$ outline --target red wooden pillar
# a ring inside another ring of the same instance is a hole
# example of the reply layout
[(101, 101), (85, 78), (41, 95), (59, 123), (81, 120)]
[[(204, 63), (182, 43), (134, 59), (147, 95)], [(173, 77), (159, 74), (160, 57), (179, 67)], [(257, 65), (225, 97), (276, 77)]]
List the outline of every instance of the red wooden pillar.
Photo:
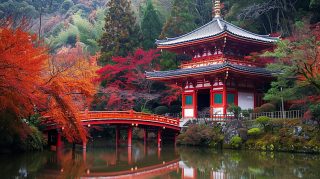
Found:
[(181, 95), (182, 99), (182, 118), (186, 117), (185, 116), (184, 112), (185, 110), (184, 111), (185, 107), (185, 93), (184, 95), (185, 90), (183, 87), (182, 91), (183, 90)]
[(144, 132), (144, 153), (145, 157), (147, 154), (147, 143), (148, 135), (147, 128), (143, 128)]
[(115, 133), (116, 139), (115, 138), (116, 142), (115, 140), (116, 143), (116, 147), (118, 147), (120, 142), (120, 130), (118, 126), (116, 126), (116, 132), (115, 130), (116, 135)]
[(82, 153), (83, 161), (86, 162), (87, 157), (86, 153), (87, 155), (86, 150), (82, 150), (84, 151)]
[(146, 147), (147, 143), (148, 135), (147, 128), (142, 129), (144, 130), (144, 144)]
[(130, 125), (128, 128), (128, 147), (131, 147), (132, 145), (132, 128)]
[(193, 96), (193, 105), (194, 113), (194, 117), (197, 118), (197, 101), (198, 103), (197, 98), (197, 91), (198, 90), (194, 89)]
[(61, 147), (62, 147), (61, 134), (58, 130), (56, 137), (56, 147), (57, 149)]
[(157, 140), (158, 148), (161, 148), (161, 132), (162, 132), (160, 127), (159, 126), (157, 133)]
[(84, 140), (82, 145), (84, 152), (87, 148), (87, 142), (85, 141)]
[(227, 113), (227, 88), (226, 79), (223, 84), (223, 114), (226, 115)]
[(213, 116), (213, 95), (214, 93), (213, 88), (211, 85), (210, 92), (210, 118), (214, 117)]
[(128, 147), (128, 164), (132, 164), (132, 147)]
[(159, 161), (161, 157), (161, 148), (159, 146), (157, 149), (157, 155)]

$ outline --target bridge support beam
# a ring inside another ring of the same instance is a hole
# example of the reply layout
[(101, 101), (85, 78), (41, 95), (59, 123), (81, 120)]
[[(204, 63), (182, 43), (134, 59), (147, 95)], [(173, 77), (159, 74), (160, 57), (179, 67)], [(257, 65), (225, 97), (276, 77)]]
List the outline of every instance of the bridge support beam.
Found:
[(132, 164), (132, 147), (128, 147), (128, 163), (129, 165)]
[(144, 146), (148, 145), (147, 144), (148, 134), (147, 128), (143, 128), (144, 134)]
[(60, 130), (59, 132), (58, 130), (56, 137), (56, 147), (57, 149), (62, 147), (62, 143)]
[(85, 142), (84, 141), (82, 145), (83, 151), (86, 151), (87, 147), (87, 143)]
[(116, 147), (118, 147), (120, 143), (120, 130), (118, 126), (116, 126), (115, 137), (116, 135), (115, 143), (116, 141), (115, 145), (116, 143)]
[(128, 147), (132, 147), (132, 128), (130, 125), (128, 128)]
[(158, 148), (161, 148), (161, 135), (162, 131), (161, 128), (158, 128), (157, 135), (157, 140)]

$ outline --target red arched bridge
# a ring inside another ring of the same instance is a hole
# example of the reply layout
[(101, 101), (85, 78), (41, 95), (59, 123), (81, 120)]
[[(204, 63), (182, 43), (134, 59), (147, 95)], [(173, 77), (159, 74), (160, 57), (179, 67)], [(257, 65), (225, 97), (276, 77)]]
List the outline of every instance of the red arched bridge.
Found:
[[(157, 129), (157, 140), (159, 148), (161, 144), (161, 135), (163, 131), (168, 134), (169, 133), (174, 134), (174, 138), (180, 130), (179, 123), (181, 119), (164, 116), (132, 111), (134, 110), (126, 111), (88, 111), (86, 110), (80, 114), (82, 123), (85, 126), (90, 127), (96, 125), (102, 125), (107, 124), (116, 126), (116, 145), (120, 144), (119, 143), (120, 135), (120, 129), (127, 129), (128, 138), (128, 146), (131, 147), (132, 141), (132, 127), (138, 127), (144, 129), (144, 136), (145, 144), (148, 136), (148, 129)], [(61, 129), (62, 127), (54, 123), (49, 121), (44, 123), (45, 129), (48, 133), (48, 143), (50, 144), (55, 143), (57, 147), (61, 146)], [(87, 144), (83, 144), (84, 149)]]

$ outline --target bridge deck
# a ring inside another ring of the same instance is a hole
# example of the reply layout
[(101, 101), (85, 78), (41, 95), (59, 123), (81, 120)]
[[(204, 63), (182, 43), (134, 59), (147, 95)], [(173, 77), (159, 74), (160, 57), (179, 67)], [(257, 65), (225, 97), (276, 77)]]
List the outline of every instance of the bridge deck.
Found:
[[(83, 125), (87, 125), (112, 124), (125, 124), (134, 126), (143, 125), (149, 126), (162, 127), (171, 129), (176, 130), (180, 130), (179, 124), (180, 120), (181, 119), (175, 118), (173, 118), (165, 116), (158, 115), (139, 112), (136, 112), (132, 110), (128, 111), (85, 111), (80, 113), (81, 120), (83, 124)], [(60, 127), (53, 123), (48, 122), (46, 126), (47, 126), (47, 129), (51, 129)]]

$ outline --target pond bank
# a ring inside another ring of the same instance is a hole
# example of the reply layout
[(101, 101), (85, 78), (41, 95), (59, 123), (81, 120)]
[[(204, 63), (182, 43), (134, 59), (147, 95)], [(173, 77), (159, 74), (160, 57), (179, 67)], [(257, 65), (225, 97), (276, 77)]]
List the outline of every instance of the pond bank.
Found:
[(279, 119), (264, 119), (260, 121), (258, 120), (250, 124), (246, 124), (246, 122), (240, 121), (234, 122), (233, 124), (208, 126), (202, 125), (193, 125), (179, 135), (177, 139), (177, 145), (206, 146), (212, 148), (237, 149), (244, 149), (268, 151), (294, 152), (305, 153), (311, 153), (320, 154), (320, 131), (318, 125), (314, 125), (314, 123), (297, 119), (293, 120)]

